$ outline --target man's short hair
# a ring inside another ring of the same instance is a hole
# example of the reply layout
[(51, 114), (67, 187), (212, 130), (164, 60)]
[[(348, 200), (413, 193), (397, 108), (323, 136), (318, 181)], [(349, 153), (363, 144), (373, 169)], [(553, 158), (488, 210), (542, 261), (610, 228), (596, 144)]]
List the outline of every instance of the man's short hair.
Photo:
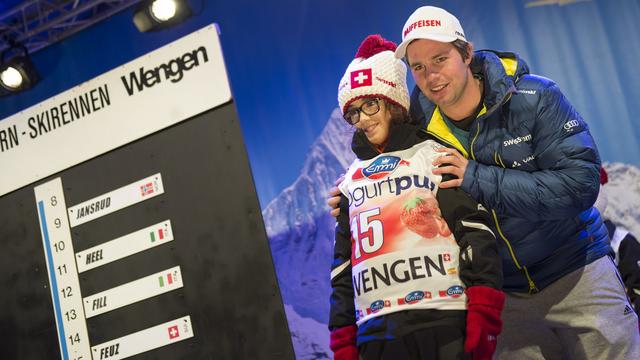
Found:
[(468, 58), (473, 56), (473, 54), (470, 54), (469, 49), (469, 43), (465, 41), (458, 39), (451, 43), (454, 47), (459, 53), (464, 61)]
[[(459, 54), (460, 54), (464, 62), (468, 57), (472, 57), (474, 55), (469, 52), (469, 43), (465, 41), (457, 39), (451, 43)], [(405, 63), (409, 66), (409, 60), (407, 54), (403, 59)]]

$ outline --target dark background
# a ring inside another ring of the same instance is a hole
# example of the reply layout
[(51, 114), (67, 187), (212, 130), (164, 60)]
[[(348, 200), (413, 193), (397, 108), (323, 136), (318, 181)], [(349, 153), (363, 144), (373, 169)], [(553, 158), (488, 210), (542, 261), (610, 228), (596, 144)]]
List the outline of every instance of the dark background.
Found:
[(0, 199), (0, 237), (3, 247), (0, 257), (0, 285), (4, 292), (0, 299), (0, 359), (57, 359), (60, 353), (33, 188), (56, 177), (61, 177), (68, 207), (159, 172), (165, 189), (163, 194), (71, 229), (74, 251), (78, 252), (170, 218), (175, 240), (80, 274), (80, 288), (84, 297), (177, 265), (181, 266), (184, 287), (92, 318), (87, 320), (90, 343), (95, 345), (187, 315), (192, 318), (194, 337), (139, 355), (138, 359), (293, 359), (293, 350), (257, 198), (233, 103), (229, 103), (13, 192)]

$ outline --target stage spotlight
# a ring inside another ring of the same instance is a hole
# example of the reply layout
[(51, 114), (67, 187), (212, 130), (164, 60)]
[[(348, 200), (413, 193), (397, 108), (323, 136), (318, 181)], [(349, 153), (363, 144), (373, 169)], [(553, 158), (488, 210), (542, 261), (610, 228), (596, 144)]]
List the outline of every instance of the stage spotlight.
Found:
[[(8, 95), (28, 89), (34, 86), (39, 79), (39, 77), (33, 65), (28, 56), (27, 50), (22, 46), (8, 48), (2, 54), (0, 68), (0, 85), (1, 87), (0, 96)], [(15, 52), (16, 49), (23, 53), (15, 55), (8, 60), (5, 60), (5, 55), (9, 52)]]
[(11, 89), (16, 89), (20, 87), (23, 83), (23, 79), (22, 75), (18, 70), (13, 67), (9, 66), (0, 74), (0, 80), (5, 87)]
[(175, 16), (177, 7), (175, 2), (172, 0), (155, 0), (151, 5), (150, 11), (152, 16), (160, 22), (163, 22), (168, 20)]
[(192, 14), (191, 10), (186, 0), (154, 0), (150, 1), (144, 1), (136, 10), (134, 14), (133, 21), (137, 29), (142, 32), (161, 30), (175, 25), (181, 22), (187, 18)]

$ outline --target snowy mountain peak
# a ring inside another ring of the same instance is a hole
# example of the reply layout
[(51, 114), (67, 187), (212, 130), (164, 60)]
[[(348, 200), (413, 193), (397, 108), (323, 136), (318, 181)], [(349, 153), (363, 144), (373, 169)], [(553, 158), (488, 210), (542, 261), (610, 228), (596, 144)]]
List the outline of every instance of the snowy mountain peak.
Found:
[(315, 217), (330, 211), (326, 203), (328, 190), (332, 187), (335, 181), (346, 169), (355, 157), (350, 148), (351, 138), (353, 134), (353, 128), (342, 119), (341, 112), (336, 108), (332, 113), (325, 127), (320, 135), (312, 145), (308, 153), (299, 178), (267, 205), (263, 212), (267, 233), (270, 237), (304, 223), (309, 223)]
[(603, 191), (605, 191), (608, 198), (608, 203), (605, 212), (604, 217), (609, 219), (613, 222), (626, 228), (637, 237), (640, 235), (640, 169), (632, 165), (617, 162), (611, 163), (604, 162), (603, 166), (607, 172), (608, 176), (608, 183), (603, 186)]
[(330, 287), (329, 278), (334, 234), (335, 220), (329, 213), (330, 209), (326, 203), (329, 190), (355, 157), (350, 148), (353, 129), (343, 120), (339, 109), (334, 109), (321, 134), (311, 146), (299, 177), (276, 197), (262, 212), (269, 239), (281, 291), (285, 304), (290, 304), (287, 313), (297, 357), (301, 359), (325, 359), (330, 358), (327, 341), (329, 336), (326, 324), (328, 320)]

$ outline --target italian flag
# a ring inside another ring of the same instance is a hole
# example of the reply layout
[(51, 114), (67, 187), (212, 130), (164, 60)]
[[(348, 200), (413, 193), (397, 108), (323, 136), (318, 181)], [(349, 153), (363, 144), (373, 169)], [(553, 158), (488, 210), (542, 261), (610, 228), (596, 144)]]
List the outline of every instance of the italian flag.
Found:
[(158, 239), (161, 240), (164, 238), (164, 233), (162, 229), (158, 229), (157, 231), (152, 231), (150, 232), (150, 236), (151, 242), (155, 242), (156, 240), (156, 233)]
[(164, 287), (165, 285), (165, 278), (166, 280), (166, 284), (169, 285), (173, 283), (173, 278), (171, 273), (166, 273), (168, 274), (158, 277), (160, 287)]

